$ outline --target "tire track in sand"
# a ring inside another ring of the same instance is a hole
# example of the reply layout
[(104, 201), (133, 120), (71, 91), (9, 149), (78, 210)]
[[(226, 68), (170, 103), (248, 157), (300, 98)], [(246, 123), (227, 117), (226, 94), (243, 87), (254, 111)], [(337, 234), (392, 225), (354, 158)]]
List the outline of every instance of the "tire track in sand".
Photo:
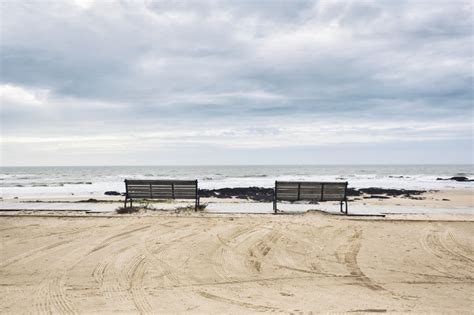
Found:
[[(159, 246), (154, 249), (150, 249), (150, 246), (146, 240), (145, 243), (145, 247), (151, 258), (158, 263), (162, 270), (160, 277), (166, 279), (170, 282), (172, 286), (177, 285), (181, 283), (179, 279), (179, 272), (172, 266), (166, 262), (166, 254), (165, 256), (166, 251), (172, 244), (167, 244)], [(174, 241), (179, 241), (193, 236), (193, 234), (189, 234), (178, 238)]]
[[(433, 230), (428, 230), (422, 235), (421, 244), (424, 250), (444, 262), (443, 266), (445, 270), (434, 269), (437, 271), (453, 278), (459, 278), (452, 272), (454, 271), (458, 274), (462, 275), (463, 278), (472, 279), (472, 274), (474, 270), (474, 259), (472, 258), (472, 250), (458, 241), (450, 231), (441, 232)], [(448, 261), (457, 263), (451, 266), (447, 263)], [(464, 268), (457, 268), (460, 264)]]
[(51, 244), (47, 245), (31, 250), (8, 259), (2, 264), (0, 266), (2, 268), (8, 267), (9, 265), (25, 260), (29, 258), (32, 260), (35, 259), (35, 255), (40, 254), (46, 255), (45, 252), (46, 251), (50, 250), (63, 245), (67, 244), (71, 242), (71, 240), (64, 240)]
[[(211, 264), (214, 271), (221, 280), (227, 281), (235, 278), (231, 276), (233, 270), (229, 270), (229, 267), (236, 267), (229, 261), (235, 261), (235, 257), (236, 253), (232, 251), (237, 247), (246, 239), (247, 239), (252, 232), (256, 231), (256, 227), (262, 224), (253, 224), (253, 225), (244, 227), (236, 226), (237, 230), (229, 235), (222, 236), (218, 235), (217, 236), (219, 243), (216, 247), (210, 254), (211, 260), (213, 263)], [(239, 271), (238, 274), (242, 274)]]
[(99, 284), (100, 290), (107, 300), (111, 300), (118, 295), (122, 297), (119, 304), (121, 309), (129, 310), (130, 306), (134, 307), (139, 313), (144, 314), (151, 313), (152, 309), (146, 298), (147, 294), (143, 287), (143, 282), (146, 271), (145, 260), (146, 256), (137, 244), (137, 237), (129, 238), (130, 234), (140, 232), (144, 232), (152, 226), (148, 225), (137, 228), (131, 229), (108, 237), (90, 251), (88, 255), (93, 255), (105, 249), (112, 252), (112, 254), (106, 255), (107, 259), (97, 263), (91, 274), (95, 282)]
[[(91, 246), (88, 242), (83, 239), (70, 239), (49, 245), (44, 248), (39, 249), (43, 251), (41, 256), (31, 257), (31, 259), (37, 259), (43, 256), (48, 257), (59, 257), (51, 263), (51, 267), (55, 267), (41, 283), (36, 289), (34, 295), (34, 304), (36, 313), (44, 313), (49, 314), (53, 313), (72, 314), (77, 314), (77, 310), (71, 300), (67, 297), (67, 293), (65, 289), (66, 281), (66, 276), (69, 271), (74, 269), (84, 258), (88, 256), (87, 252)], [(68, 254), (59, 256), (44, 250), (52, 250), (64, 244), (69, 244), (65, 249)], [(94, 238), (94, 230), (88, 237)], [(73, 241), (79, 242), (78, 246), (73, 245)], [(70, 235), (69, 231), (65, 231), (64, 235)], [(87, 244), (84, 246), (79, 246), (82, 244)], [(85, 250), (86, 254), (82, 254)], [(84, 231), (89, 230), (84, 228)]]
[(144, 226), (116, 234), (103, 240), (102, 242), (91, 250), (89, 254), (91, 254), (104, 248), (111, 245), (113, 241), (116, 241), (127, 236), (132, 233), (147, 229), (151, 227), (151, 225), (146, 225), (148, 226)]
[[(138, 285), (134, 281), (131, 285), (134, 274), (134, 270), (136, 263), (134, 259), (137, 257), (134, 244), (128, 244), (114, 251), (113, 254), (108, 255), (108, 258), (97, 263), (91, 275), (96, 283), (98, 284), (100, 293), (104, 296), (107, 304), (115, 300), (115, 308), (128, 311), (132, 307), (139, 309), (136, 305), (131, 287)], [(129, 253), (129, 251), (133, 251), (133, 253)], [(119, 295), (119, 300), (116, 299)]]
[(348, 271), (350, 275), (354, 277), (359, 285), (366, 287), (374, 291), (388, 291), (383, 287), (376, 283), (363, 272), (360, 268), (357, 257), (361, 248), (362, 230), (355, 229), (353, 234), (348, 241), (348, 244), (340, 247), (337, 253), (337, 256), (340, 260), (342, 257), (342, 262)]
[[(426, 249), (437, 257), (442, 259), (446, 258), (450, 258), (465, 263), (472, 265), (474, 261), (473, 259), (467, 256), (470, 253), (472, 257), (472, 251), (467, 251), (465, 246), (463, 246), (456, 240), (451, 232), (446, 232), (442, 234), (439, 232), (432, 231), (425, 234), (423, 243)], [(458, 249), (459, 251), (454, 250)]]
[[(120, 272), (117, 272), (114, 266), (119, 255), (127, 251), (136, 245), (134, 243), (130, 243), (117, 250), (114, 250), (115, 254), (113, 255), (106, 255), (107, 259), (99, 261), (92, 272), (91, 275), (96, 283), (100, 286), (100, 290), (107, 299), (115, 297), (119, 292), (123, 292), (125, 288), (128, 291), (128, 287), (123, 288), (123, 284), (119, 282), (120, 276)], [(109, 249), (113, 245), (121, 244), (120, 242), (127, 239), (128, 236), (137, 232), (149, 229), (152, 225), (147, 225), (137, 228), (131, 229), (115, 234), (104, 239), (90, 251), (87, 255), (94, 255), (105, 249)]]
[(143, 285), (144, 277), (146, 273), (147, 269), (146, 264), (146, 257), (140, 254), (132, 258), (125, 272), (129, 280), (129, 291), (131, 292), (133, 301), (136, 308), (141, 314), (150, 314), (153, 310), (146, 297), (148, 294), (145, 290)]
[(265, 258), (269, 253), (273, 245), (275, 245), (278, 240), (282, 235), (278, 230), (272, 228), (269, 232), (264, 235), (263, 238), (249, 246), (248, 253), (249, 253), (248, 260), (250, 264), (255, 270), (256, 272), (261, 273), (262, 269), (262, 264)]
[(62, 314), (78, 314), (73, 304), (66, 296), (64, 287), (66, 271), (51, 273), (47, 279), (45, 279), (38, 289), (35, 295), (36, 299), (35, 307), (37, 312), (41, 314), (61, 313)]
[[(455, 246), (456, 247), (460, 249), (463, 254), (461, 254), (466, 260), (467, 261), (474, 262), (474, 258), (470, 258), (473, 257), (474, 257), (474, 249), (472, 246), (470, 247), (463, 244), (450, 232), (448, 232), (448, 238)], [(470, 242), (470, 245), (472, 245), (472, 239)]]
[(231, 299), (213, 294), (203, 291), (198, 291), (197, 293), (201, 296), (205, 298), (220, 302), (233, 304), (245, 308), (250, 309), (254, 311), (265, 312), (281, 312), (281, 310), (272, 306), (260, 305)]

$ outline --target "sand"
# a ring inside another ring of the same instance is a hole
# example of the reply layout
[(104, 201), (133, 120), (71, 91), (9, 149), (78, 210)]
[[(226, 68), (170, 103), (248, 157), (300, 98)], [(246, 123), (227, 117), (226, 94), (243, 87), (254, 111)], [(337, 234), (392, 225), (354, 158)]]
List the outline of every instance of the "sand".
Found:
[(461, 189), (457, 188), (455, 189), (448, 189), (433, 191), (428, 191), (417, 196), (412, 196), (412, 198), (400, 197), (391, 197), (388, 199), (384, 199), (370, 198), (372, 199), (357, 198), (351, 204), (363, 204), (383, 206), (386, 205), (393, 205), (406, 207), (445, 208), (471, 208), (474, 212), (474, 189)]
[(336, 312), (405, 312), (470, 313), (474, 308), (474, 216), (424, 220), (356, 217), (346, 217), (316, 213), (301, 215), (214, 215), (207, 214), (152, 215), (83, 215), (63, 213), (19, 216), (13, 213), (4, 213), (0, 220), (0, 313), (184, 313), (237, 314), (267, 312), (299, 313)]

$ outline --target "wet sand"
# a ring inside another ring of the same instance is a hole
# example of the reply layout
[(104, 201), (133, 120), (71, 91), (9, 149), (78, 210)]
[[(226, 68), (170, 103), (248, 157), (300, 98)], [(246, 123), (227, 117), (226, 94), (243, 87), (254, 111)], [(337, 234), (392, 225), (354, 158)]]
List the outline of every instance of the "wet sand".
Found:
[(413, 196), (409, 198), (397, 196), (398, 197), (391, 197), (387, 199), (367, 198), (368, 199), (358, 198), (354, 202), (359, 204), (380, 205), (380, 206), (387, 205), (398, 205), (404, 207), (415, 207), (438, 208), (457, 208), (459, 207), (472, 208), (474, 215), (474, 189), (444, 189), (446, 190), (428, 191), (417, 196)]
[(304, 215), (222, 215), (183, 213), (176, 215), (80, 215), (61, 212), (42, 215), (17, 215), (12, 212), (3, 212), (0, 218), (0, 274), (0, 313), (196, 313), (233, 314), (268, 312), (404, 312), (471, 313), (473, 308), (474, 274), (474, 216), (460, 216), (427, 220), (406, 216), (402, 219), (335, 216), (312, 212)]

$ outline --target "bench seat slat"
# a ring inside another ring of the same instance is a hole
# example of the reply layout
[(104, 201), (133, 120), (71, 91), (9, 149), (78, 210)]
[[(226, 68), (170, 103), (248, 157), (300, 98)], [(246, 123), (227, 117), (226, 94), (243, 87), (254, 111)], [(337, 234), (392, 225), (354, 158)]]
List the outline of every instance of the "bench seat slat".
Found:
[(305, 192), (303, 193), (320, 193), (321, 191), (321, 189), (313, 189), (301, 188), (300, 191), (301, 193)]
[(298, 190), (293, 190), (293, 189), (291, 190), (277, 190), (277, 193), (280, 194), (298, 194)]
[(295, 193), (278, 193), (277, 197), (278, 195), (278, 197), (291, 196), (298, 196), (298, 192), (293, 192)]
[(143, 198), (150, 199), (153, 197), (149, 194), (129, 194), (129, 198)]
[(307, 199), (312, 199), (310, 200), (319, 199), (317, 200), (321, 199), (321, 194), (300, 194), (300, 199), (304, 200)]
[(324, 184), (341, 185), (345, 185), (346, 182), (323, 182), (305, 181), (277, 181), (277, 185), (292, 185), (296, 184), (313, 185), (311, 184), (318, 185)]
[(286, 186), (288, 185), (282, 186), (278, 185), (277, 188), (278, 190), (283, 189), (298, 189), (298, 186), (297, 185), (291, 186)]
[(298, 196), (296, 195), (288, 195), (286, 196), (278, 196), (278, 200), (287, 200), (289, 199), (294, 200), (298, 200)]
[(156, 185), (169, 185), (173, 184), (178, 185), (191, 185), (195, 186), (197, 185), (197, 181), (182, 180), (127, 180), (128, 185), (144, 185), (142, 184), (151, 185), (149, 184)]
[(326, 190), (325, 188), (324, 193), (327, 194), (344, 194), (346, 193), (346, 189), (334, 189)]

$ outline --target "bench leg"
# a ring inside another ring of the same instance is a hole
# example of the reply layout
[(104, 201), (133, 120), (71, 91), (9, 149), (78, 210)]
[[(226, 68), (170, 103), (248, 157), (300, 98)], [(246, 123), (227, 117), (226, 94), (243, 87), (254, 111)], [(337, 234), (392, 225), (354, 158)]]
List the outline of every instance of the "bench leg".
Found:
[(273, 201), (273, 206), (274, 214), (277, 214), (277, 210), (278, 212), (277, 207), (277, 202), (275, 198)]
[(348, 203), (346, 199), (345, 204), (345, 214), (348, 215)]
[(344, 213), (343, 210), (343, 201), (341, 201), (340, 204), (340, 212), (343, 213)]
[(195, 213), (198, 209), (200, 204), (199, 196), (197, 199), (196, 197), (195, 206)]
[(124, 203), (124, 208), (128, 207), (127, 206), (127, 198), (125, 198)]

